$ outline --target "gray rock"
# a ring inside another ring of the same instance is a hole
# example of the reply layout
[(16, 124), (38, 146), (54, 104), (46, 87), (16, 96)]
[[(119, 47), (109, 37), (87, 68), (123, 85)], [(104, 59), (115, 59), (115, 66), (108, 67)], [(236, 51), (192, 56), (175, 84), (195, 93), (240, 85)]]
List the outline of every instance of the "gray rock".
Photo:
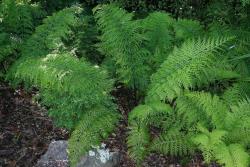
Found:
[[(104, 144), (102, 144), (101, 147), (97, 147), (90, 151), (84, 156), (82, 157), (80, 161), (77, 165), (77, 167), (115, 167), (119, 166), (120, 156), (121, 155), (117, 152), (110, 152), (109, 149), (106, 149)], [(68, 144), (67, 141), (54, 141), (50, 143), (48, 150), (41, 158), (38, 162), (36, 166), (37, 167), (69, 167), (69, 162), (67, 152), (67, 148)]]
[(36, 166), (37, 167), (69, 167), (68, 157), (67, 152), (67, 148), (68, 144), (67, 141), (52, 141), (49, 146), (48, 150), (47, 151), (41, 158), (38, 162)]
[(90, 151), (89, 151), (87, 155), (81, 158), (80, 162), (78, 163), (77, 167), (117, 167), (119, 164), (120, 158), (120, 154), (117, 152), (110, 152), (109, 149), (105, 149), (105, 145), (103, 143), (101, 147), (98, 147)]

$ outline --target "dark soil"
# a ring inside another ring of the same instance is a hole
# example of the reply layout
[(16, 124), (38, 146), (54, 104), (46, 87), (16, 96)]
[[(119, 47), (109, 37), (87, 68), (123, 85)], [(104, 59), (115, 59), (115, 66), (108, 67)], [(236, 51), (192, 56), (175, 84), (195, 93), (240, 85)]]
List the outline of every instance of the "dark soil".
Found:
[[(0, 87), (0, 167), (6, 167), (4, 166), (13, 167), (15, 166), (20, 167), (29, 167), (34, 166), (41, 155), (45, 153), (52, 140), (68, 140), (69, 134), (66, 130), (54, 127), (51, 119), (48, 118), (46, 110), (41, 107), (36, 103), (32, 101), (32, 93), (26, 93), (22, 88), (15, 91), (7, 86), (2, 84)], [(128, 128), (128, 114), (136, 105), (132, 92), (119, 85), (113, 93), (119, 110), (123, 117), (120, 121), (118, 126), (116, 129), (105, 142), (112, 151), (119, 151), (121, 154), (121, 159), (119, 167), (135, 167), (135, 163), (133, 161), (128, 155), (128, 151), (126, 143)], [(151, 153), (145, 160), (142, 167), (165, 167), (184, 166), (201, 167), (201, 158), (187, 158), (187, 161), (169, 157), (155, 153)], [(187, 165), (179, 165), (183, 163)]]
[(40, 156), (46, 152), (48, 146), (52, 140), (67, 139), (68, 137), (68, 132), (65, 130), (53, 127), (52, 120), (47, 117), (46, 110), (40, 107), (32, 101), (31, 95), (26, 93), (21, 89), (15, 91), (11, 89), (7, 86), (2, 84), (0, 87), (0, 167), (6, 167), (4, 166), (13, 167), (15, 166), (20, 167), (29, 167), (34, 166)]

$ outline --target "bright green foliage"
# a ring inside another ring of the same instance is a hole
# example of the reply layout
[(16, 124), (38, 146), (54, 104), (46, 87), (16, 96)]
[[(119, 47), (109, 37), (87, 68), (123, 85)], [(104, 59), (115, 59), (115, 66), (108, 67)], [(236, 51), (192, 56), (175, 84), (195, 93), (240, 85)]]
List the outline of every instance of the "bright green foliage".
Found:
[(227, 116), (227, 125), (226, 129), (230, 132), (230, 136), (227, 137), (228, 141), (242, 144), (243, 146), (248, 147), (250, 144), (250, 133), (249, 135), (250, 129), (250, 119), (249, 121), (250, 115), (250, 103), (248, 98), (247, 100), (243, 100), (238, 102), (238, 104), (232, 105), (231, 108), (232, 112)]
[(79, 120), (83, 114), (86, 109), (90, 109), (94, 106), (98, 104), (107, 104), (111, 102), (107, 97), (112, 88), (112, 82), (108, 80), (107, 74), (103, 71), (85, 62), (81, 61), (69, 54), (50, 54), (43, 58), (30, 58), (26, 60), (19, 64), (16, 68), (19, 69), (15, 72), (14, 76), (16, 80), (24, 81), (31, 83), (35, 85), (41, 89), (41, 94), (43, 102), (47, 105), (51, 107), (49, 114), (54, 118), (58, 125), (66, 127), (72, 129)]
[[(214, 127), (219, 128), (223, 128), (224, 126), (224, 121), (223, 121), (228, 111), (226, 104), (221, 101), (218, 96), (211, 96), (211, 94), (210, 93), (196, 92), (192, 92), (188, 93), (185, 93), (184, 96), (188, 99), (188, 103), (185, 104), (186, 100), (184, 103), (179, 101), (181, 101), (181, 99), (176, 101), (180, 103), (178, 103), (177, 106), (177, 108), (182, 112), (190, 111), (189, 106), (191, 106), (191, 110), (194, 106), (196, 108), (196, 112), (197, 112), (202, 115), (206, 114), (205, 115), (207, 116), (207, 119), (212, 119), (208, 122), (211, 122)], [(182, 106), (179, 106), (179, 104), (182, 104)]]
[(234, 84), (225, 91), (222, 97), (227, 103), (231, 105), (236, 104), (241, 100), (246, 99), (250, 94), (250, 90), (249, 86), (247, 82), (239, 82)]
[(22, 55), (31, 57), (36, 56), (45, 56), (55, 50), (61, 47), (63, 47), (63, 43), (62, 40), (67, 38), (72, 32), (71, 27), (73, 27), (77, 25), (78, 20), (76, 16), (77, 13), (81, 12), (81, 8), (77, 7), (70, 7), (72, 8), (67, 8), (54, 14), (53, 15), (48, 17), (44, 20), (42, 25), (37, 27), (35, 32), (27, 41), (24, 45), (22, 49)]
[(100, 107), (95, 107), (92, 109), (88, 111), (86, 111), (82, 118), (82, 119), (72, 134), (70, 139), (69, 140), (69, 153), (70, 163), (72, 166), (76, 166), (76, 165), (79, 161), (81, 156), (83, 155), (93, 147), (90, 146), (98, 146), (103, 139), (107, 138), (109, 134), (114, 128), (118, 120), (118, 114), (115, 113), (115, 108), (111, 107), (107, 108), (108, 107), (98, 106)]
[(151, 149), (152, 151), (156, 151), (164, 154), (176, 156), (180, 156), (187, 155), (193, 151), (193, 147), (190, 141), (189, 141), (190, 139), (188, 135), (185, 135), (177, 129), (170, 129), (170, 130), (162, 134), (157, 138), (152, 141)]
[(189, 40), (183, 44), (181, 48), (176, 48), (168, 57), (164, 62), (159, 69), (152, 77), (152, 83), (147, 97), (149, 101), (162, 100), (168, 99), (171, 100), (181, 94), (183, 90), (187, 90), (203, 84), (207, 84), (212, 82), (218, 79), (233, 78), (238, 76), (232, 72), (226, 70), (224, 64), (220, 64), (220, 66), (213, 62), (219, 61), (218, 60), (214, 53), (222, 49), (227, 42), (231, 40), (231, 38), (223, 37), (225, 38), (213, 38), (193, 40)]
[(153, 57), (149, 59), (150, 63), (154, 63), (153, 65), (154, 69), (157, 69), (160, 65), (167, 57), (169, 53), (173, 48), (174, 37), (173, 26), (175, 22), (168, 14), (161, 12), (154, 12), (149, 15), (149, 16), (142, 20), (143, 27), (143, 31), (145, 31), (145, 35), (147, 39), (146, 46), (150, 52), (151, 56)]
[(214, 151), (217, 146), (223, 143), (222, 138), (226, 135), (226, 131), (220, 130), (213, 130), (215, 131), (210, 132), (206, 129), (200, 126), (199, 129), (202, 133), (201, 133), (197, 135), (192, 139), (194, 143), (199, 145), (200, 150), (202, 150), (202, 153), (205, 161), (208, 163), (212, 160), (214, 159)]
[[(160, 137), (151, 136), (149, 130), (145, 131), (150, 135), (150, 139), (143, 147), (144, 152), (134, 153), (133, 158), (140, 164), (142, 158), (146, 156), (151, 151), (155, 151), (174, 156), (179, 156), (190, 155), (196, 147), (200, 149), (206, 162), (216, 161), (227, 166), (249, 166), (248, 155), (245, 150), (250, 145), (249, 134), (249, 126), (250, 114), (249, 116), (250, 103), (247, 99), (249, 94), (247, 80), (248, 74), (237, 69), (238, 64), (234, 63), (236, 53), (243, 53), (248, 46), (241, 45), (241, 48), (237, 48), (232, 55), (231, 53), (232, 45), (237, 44), (227, 37), (218, 37), (184, 41), (182, 47), (174, 49), (173, 53), (168, 56), (156, 73), (152, 75), (151, 84), (146, 99), (146, 104), (136, 107), (130, 114), (129, 124), (134, 125), (137, 121), (137, 126), (144, 125), (145, 129), (150, 129), (150, 127), (155, 127), (159, 129)], [(159, 112), (150, 105), (157, 104), (169, 106), (167, 112)], [(242, 164), (240, 158), (236, 160), (233, 158), (239, 158), (233, 154), (227, 155), (233, 149), (242, 154)], [(131, 140), (133, 136), (137, 136), (141, 133), (132, 130), (129, 135), (128, 139)], [(136, 137), (133, 141), (138, 143), (144, 139)], [(223, 154), (231, 160), (226, 163), (226, 159), (223, 158)], [(135, 150), (136, 146), (131, 145), (130, 150)], [(242, 61), (246, 62), (247, 55)]]
[(22, 48), (21, 57), (11, 68), (8, 74), (7, 79), (17, 84), (23, 83), (27, 87), (34, 86), (40, 90), (38, 96), (40, 103), (49, 108), (49, 114), (58, 126), (65, 127), (71, 130), (75, 130), (72, 135), (69, 146), (71, 152), (69, 152), (71, 164), (75, 166), (80, 157), (90, 149), (92, 145), (99, 145), (102, 140), (108, 137), (108, 135), (113, 129), (115, 124), (118, 120), (119, 116), (115, 111), (116, 107), (109, 94), (112, 90), (113, 82), (108, 76), (106, 71), (98, 66), (94, 66), (82, 59), (78, 59), (73, 53), (66, 52), (66, 45), (69, 35), (73, 34), (72, 28), (78, 26), (78, 19), (77, 15), (82, 9), (78, 7), (71, 7), (58, 12), (47, 18), (43, 21), (43, 24), (37, 27), (35, 32), (25, 43)]
[(137, 164), (140, 164), (144, 159), (148, 153), (147, 145), (148, 146), (150, 142), (150, 140), (149, 129), (144, 125), (139, 125), (135, 123), (136, 124), (131, 125), (130, 127), (130, 131), (129, 135), (127, 139), (128, 140), (127, 143), (129, 150), (129, 155), (134, 159)]
[(116, 64), (117, 68), (117, 72), (119, 77), (122, 82), (126, 84), (130, 87), (136, 89), (144, 90), (148, 84), (149, 78), (149, 71), (146, 61), (149, 56), (149, 52), (142, 46), (144, 40), (146, 40), (144, 36), (139, 32), (140, 28), (139, 22), (132, 21), (133, 15), (132, 13), (128, 13), (121, 9), (113, 5), (105, 5), (101, 6), (96, 6), (96, 12), (95, 17), (97, 18), (97, 22), (102, 32), (100, 47), (106, 55), (111, 57)]
[(215, 157), (218, 161), (219, 163), (224, 165), (227, 167), (245, 167), (249, 166), (250, 157), (243, 147), (239, 144), (231, 144), (228, 146), (225, 145), (225, 144), (222, 144), (218, 145), (214, 152), (215, 152)]
[(109, 80), (105, 72), (100, 69), (80, 60), (69, 54), (50, 54), (43, 58), (36, 57), (27, 59), (17, 66), (18, 70), (15, 74), (15, 79), (22, 80), (26, 82), (31, 83), (40, 89), (40, 96), (42, 103), (49, 107), (49, 115), (53, 117), (57, 125), (72, 129), (76, 128), (72, 135), (69, 145), (70, 151), (70, 160), (73, 166), (80, 157), (90, 149), (91, 149), (91, 145), (96, 145), (100, 144), (101, 140), (107, 138), (109, 133), (113, 128), (118, 119), (118, 115), (115, 111), (115, 107), (108, 95), (112, 87), (112, 81)]
[[(248, 0), (191, 1), (187, 0), (133, 1), (127, 0), (120, 3), (126, 6), (128, 10), (138, 10), (142, 7), (144, 11), (130, 13), (112, 4), (99, 5), (91, 12), (93, 6), (87, 6), (84, 10), (78, 5), (70, 5), (83, 1), (73, 0), (54, 1), (50, 0), (0, 0), (0, 65), (6, 70), (16, 57), (20, 57), (11, 67), (7, 75), (7, 80), (14, 84), (24, 85), (26, 89), (34, 87), (39, 89), (36, 99), (48, 109), (48, 113), (53, 119), (56, 125), (67, 128), (73, 132), (69, 141), (69, 156), (71, 166), (76, 166), (81, 156), (107, 138), (114, 128), (119, 118), (113, 99), (110, 94), (113, 88), (114, 81), (107, 75), (109, 71), (117, 82), (117, 86), (121, 83), (133, 91), (136, 103), (143, 102), (129, 113), (129, 132), (127, 140), (129, 154), (139, 166), (150, 152), (157, 152), (175, 157), (191, 156), (195, 151), (200, 150), (206, 163), (214, 161), (227, 167), (244, 167), (250, 165), (249, 154), (246, 150), (250, 148), (250, 90), (249, 86), (250, 40), (249, 25), (250, 13)], [(172, 12), (170, 14), (159, 12), (145, 13), (148, 9), (151, 10), (155, 7)], [(85, 4), (105, 3), (106, 1), (99, 2), (86, 0)], [(189, 20), (180, 16), (199, 19)], [(108, 72), (98, 65), (108, 68)], [(148, 94), (144, 102), (144, 94)]]
[(163, 103), (157, 102), (158, 103), (153, 103), (146, 105), (139, 105), (138, 107), (134, 108), (129, 117), (130, 126), (131, 130), (129, 134), (128, 141), (127, 141), (129, 149), (130, 156), (138, 163), (139, 165), (148, 153), (149, 152), (148, 145), (150, 143), (149, 124), (156, 125), (159, 123), (160, 118), (171, 113), (172, 112), (172, 108), (168, 105)]
[[(148, 87), (148, 81), (152, 72), (156, 71), (162, 62), (167, 59), (169, 54), (177, 43), (178, 46), (183, 41), (192, 37), (196, 37), (202, 34), (202, 28), (198, 22), (181, 19), (176, 22), (167, 14), (159, 12), (154, 12), (148, 15), (145, 19), (135, 20), (133, 13), (128, 13), (124, 10), (112, 5), (102, 5), (95, 8), (95, 14), (99, 28), (102, 32), (101, 39), (100, 48), (105, 55), (110, 57), (105, 59), (109, 62), (107, 64), (115, 65), (116, 72), (120, 80), (131, 88), (143, 91)], [(198, 40), (198, 42), (194, 41), (186, 42), (182, 49), (185, 55), (179, 52), (169, 56), (174, 58), (176, 54), (182, 54), (183, 58), (190, 59), (187, 55), (188, 51), (183, 49), (188, 47), (193, 44), (194, 49), (198, 48), (196, 55), (200, 50), (205, 49), (204, 54), (206, 53), (205, 57), (203, 61), (206, 61), (205, 58), (213, 60), (213, 56), (210, 52), (215, 51), (230, 39), (224, 38), (219, 39), (207, 39), (207, 41)], [(201, 63), (200, 62), (201, 66), (206, 66)], [(206, 50), (207, 48), (212, 50)]]
[[(138, 107), (134, 108), (132, 113), (129, 116), (129, 120), (130, 122), (135, 121), (142, 124), (147, 125), (148, 125), (150, 121), (150, 123), (157, 123), (158, 121), (157, 117), (159, 118), (164, 115), (167, 115), (172, 112), (172, 108), (168, 105), (163, 103), (158, 102), (154, 102), (156, 103), (153, 103), (145, 105), (139, 105)], [(155, 120), (152, 120), (153, 119)]]

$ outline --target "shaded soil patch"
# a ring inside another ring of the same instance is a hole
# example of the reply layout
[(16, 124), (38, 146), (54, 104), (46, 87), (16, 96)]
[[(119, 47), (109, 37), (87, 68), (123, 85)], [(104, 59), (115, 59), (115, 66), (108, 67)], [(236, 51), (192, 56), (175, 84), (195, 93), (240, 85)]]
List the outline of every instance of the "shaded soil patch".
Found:
[(41, 155), (45, 153), (51, 141), (53, 140), (68, 139), (68, 133), (66, 130), (54, 127), (51, 119), (47, 117), (46, 110), (40, 107), (36, 103), (32, 102), (31, 94), (27, 94), (21, 88), (15, 91), (7, 86), (2, 84), (0, 87), (0, 166), (2, 167), (9, 166), (7, 167), (15, 166), (26, 167), (33, 166), (37, 161)]
[[(46, 152), (48, 147), (52, 140), (68, 140), (69, 134), (66, 130), (54, 127), (51, 119), (47, 115), (47, 111), (34, 102), (32, 100), (32, 94), (27, 93), (22, 89), (18, 89), (15, 91), (7, 86), (2, 84), (0, 87), (0, 167), (12, 167), (16, 166), (21, 167), (30, 167), (35, 165), (40, 157), (42, 155)], [(116, 90), (112, 93), (118, 106), (119, 112), (123, 115), (116, 129), (105, 142), (110, 150), (120, 152), (121, 156), (119, 167), (134, 167), (136, 166), (132, 159), (128, 155), (128, 150), (126, 142), (128, 131), (128, 114), (136, 105), (134, 100), (133, 93), (129, 90), (119, 85)], [(156, 153), (152, 153), (144, 160), (142, 167), (166, 167), (170, 166), (173, 167), (182, 166), (199, 167), (204, 166), (202, 163), (201, 157), (190, 157), (186, 159), (172, 158)], [(210, 166), (216, 166), (215, 164)]]

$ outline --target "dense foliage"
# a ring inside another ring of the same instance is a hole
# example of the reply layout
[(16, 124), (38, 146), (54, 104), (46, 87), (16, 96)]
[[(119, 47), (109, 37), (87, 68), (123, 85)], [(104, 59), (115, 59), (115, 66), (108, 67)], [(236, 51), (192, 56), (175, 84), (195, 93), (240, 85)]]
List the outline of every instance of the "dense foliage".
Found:
[(216, 162), (227, 167), (245, 167), (250, 165), (250, 136), (250, 90), (249, 85), (250, 69), (249, 65), (250, 49), (250, 0), (208, 1), (194, 0), (176, 1), (169, 0), (151, 1), (142, 0), (134, 1), (130, 0), (122, 1), (90, 1), (70, 0), (56, 1), (48, 0), (44, 1), (36, 0), (1, 0), (0, 5), (0, 48), (1, 80), (7, 80), (13, 87), (22, 86), (28, 90), (35, 88), (39, 90), (35, 98), (39, 103), (47, 108), (56, 125), (71, 130), (71, 135), (69, 141), (69, 156), (71, 165), (76, 166), (81, 156), (94, 146), (99, 145), (115, 128), (120, 118), (114, 98), (110, 95), (114, 89), (114, 85), (123, 85), (128, 89), (133, 90), (135, 104), (140, 104), (129, 113), (129, 129), (127, 143), (129, 150), (129, 154), (139, 166), (150, 152), (156, 152), (177, 157), (191, 156), (198, 152), (202, 154), (205, 163)]

